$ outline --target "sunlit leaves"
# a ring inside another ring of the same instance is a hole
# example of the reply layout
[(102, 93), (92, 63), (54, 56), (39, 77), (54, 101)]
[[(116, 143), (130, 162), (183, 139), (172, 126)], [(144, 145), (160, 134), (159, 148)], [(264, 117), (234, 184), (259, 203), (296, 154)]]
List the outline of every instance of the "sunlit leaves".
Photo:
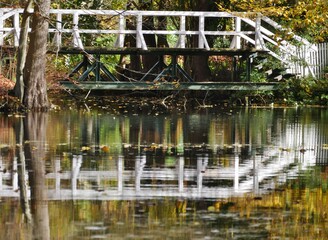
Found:
[(267, 16), (273, 18), (278, 22), (282, 24), (287, 28), (289, 28), (293, 31), (311, 40), (318, 42), (322, 42), (327, 41), (328, 37), (328, 5), (326, 1), (318, 0), (313, 1), (311, 0), (294, 1), (286, 0), (266, 0), (262, 1), (252, 0), (231, 0), (229, 5), (224, 6), (220, 1), (217, 5), (220, 11), (245, 11), (260, 12)]

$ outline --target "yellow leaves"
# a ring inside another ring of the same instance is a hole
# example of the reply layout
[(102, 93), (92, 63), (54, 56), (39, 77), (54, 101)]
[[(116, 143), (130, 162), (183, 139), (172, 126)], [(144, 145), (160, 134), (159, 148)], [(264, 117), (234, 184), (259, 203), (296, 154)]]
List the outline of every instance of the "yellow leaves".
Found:
[(59, 9), (60, 7), (61, 6), (57, 3), (51, 3), (51, 8), (54, 9)]
[(220, 3), (216, 3), (217, 9), (218, 11), (222, 11), (223, 12), (228, 10), (223, 6), (224, 5)]

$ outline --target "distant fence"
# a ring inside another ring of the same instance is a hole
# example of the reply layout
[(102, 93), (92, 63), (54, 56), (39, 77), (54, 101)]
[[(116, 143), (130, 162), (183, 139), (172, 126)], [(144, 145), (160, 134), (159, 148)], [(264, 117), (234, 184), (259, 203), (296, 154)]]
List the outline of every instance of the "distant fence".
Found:
[(298, 48), (297, 53), (298, 59), (302, 59), (306, 60), (304, 62), (296, 61), (293, 67), (293, 71), (301, 76), (306, 76), (310, 75), (314, 76), (319, 79), (322, 78), (327, 77), (327, 73), (328, 69), (328, 43), (322, 43), (318, 44), (314, 44), (315, 48), (309, 49), (305, 46)]

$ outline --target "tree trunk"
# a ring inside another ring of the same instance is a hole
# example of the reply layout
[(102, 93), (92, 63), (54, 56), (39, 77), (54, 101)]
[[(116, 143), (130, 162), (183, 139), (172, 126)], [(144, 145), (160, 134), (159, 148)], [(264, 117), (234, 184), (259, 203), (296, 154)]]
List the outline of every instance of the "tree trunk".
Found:
[[(141, 59), (140, 55), (131, 54), (130, 57), (130, 62), (127, 66), (127, 70), (129, 70), (125, 72), (126, 77), (130, 77), (137, 80), (138, 79), (139, 79), (142, 77), (141, 72), (142, 67), (141, 66)], [(136, 39), (134, 36), (127, 34), (125, 38), (125, 46), (128, 47), (135, 47), (136, 45)], [(136, 24), (134, 20), (128, 19), (127, 19), (126, 23), (126, 27), (128, 30), (132, 30), (136, 29)]]
[[(143, 70), (144, 72), (148, 72), (154, 65), (158, 60), (158, 56), (154, 55), (144, 55), (142, 56)], [(154, 18), (152, 17), (147, 17), (143, 22), (143, 29), (149, 30), (153, 30), (155, 29), (154, 22)], [(143, 36), (148, 47), (156, 47), (156, 42), (155, 35), (149, 35), (147, 34)], [(141, 10), (145, 10), (147, 9), (143, 9)]]
[[(143, 72), (148, 72), (154, 65), (158, 60), (158, 57), (155, 55), (144, 55), (143, 54), (142, 59)], [(145, 30), (153, 30), (155, 29), (154, 22), (154, 18), (150, 16), (148, 17), (144, 17), (143, 22), (142, 28)], [(152, 10), (153, 6), (153, 1), (151, 0), (149, 1), (145, 1), (139, 2), (139, 9), (144, 11), (148, 10)], [(156, 47), (156, 42), (155, 35), (151, 35), (145, 34), (144, 37), (147, 46), (150, 47)]]
[(23, 15), (20, 34), (17, 60), (16, 79), (16, 83), (14, 88), (15, 96), (19, 98), (21, 102), (22, 102), (24, 94), (24, 85), (23, 74), (25, 63), (27, 52), (27, 46), (28, 34), (30, 15), (29, 9), (32, 7), (32, 0), (29, 0), (26, 4)]
[(47, 93), (47, 86), (45, 77), (46, 55), (47, 48), (48, 22), (48, 16), (50, 8), (50, 0), (37, 0), (35, 3), (33, 16), (32, 23), (32, 30), (30, 38), (30, 43), (25, 66), (24, 71), (24, 78), (25, 92), (23, 98), (23, 103), (27, 109), (39, 111), (46, 111), (49, 107), (49, 103)]
[[(192, 56), (191, 59), (191, 75), (194, 80), (194, 81), (199, 82), (210, 81), (212, 77), (211, 75), (211, 71), (208, 65), (208, 56), (200, 55), (198, 56)], [(197, 0), (193, 9), (195, 11), (209, 11), (211, 8), (210, 1), (206, 0)], [(193, 47), (198, 47), (198, 36), (194, 36), (192, 40), (192, 43)], [(198, 29), (198, 18), (194, 24), (195, 28), (196, 32)]]

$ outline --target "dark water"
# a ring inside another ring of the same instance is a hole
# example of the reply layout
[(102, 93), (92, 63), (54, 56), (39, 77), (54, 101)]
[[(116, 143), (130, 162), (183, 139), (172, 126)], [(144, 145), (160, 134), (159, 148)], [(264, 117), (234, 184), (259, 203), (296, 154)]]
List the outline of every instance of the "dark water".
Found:
[(53, 112), (46, 114), (29, 114), (25, 116), (0, 116), (0, 239), (177, 239), (323, 239), (327, 237), (328, 209), (328, 167), (328, 110), (320, 108), (294, 108), (260, 109), (238, 109), (180, 114), (138, 115), (114, 115), (98, 112)]

